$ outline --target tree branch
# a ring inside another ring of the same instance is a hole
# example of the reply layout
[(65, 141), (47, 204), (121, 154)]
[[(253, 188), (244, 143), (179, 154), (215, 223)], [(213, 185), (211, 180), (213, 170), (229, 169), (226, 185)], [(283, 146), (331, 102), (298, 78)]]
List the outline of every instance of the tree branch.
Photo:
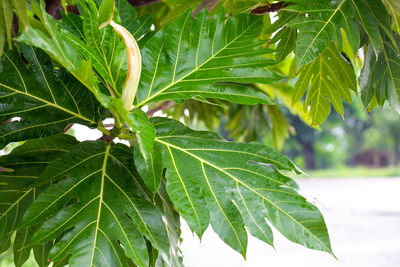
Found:
[(174, 104), (175, 106), (175, 102), (174, 102), (170, 100), (169, 100), (167, 101), (166, 101), (160, 105), (146, 112), (146, 113), (148, 117), (152, 117), (157, 111), (163, 111), (173, 106)]
[(269, 4), (264, 5), (266, 6), (262, 6), (258, 7), (251, 11), (251, 15), (252, 14), (262, 15), (269, 12), (276, 12), (286, 7), (291, 4), (283, 1), (280, 2)]

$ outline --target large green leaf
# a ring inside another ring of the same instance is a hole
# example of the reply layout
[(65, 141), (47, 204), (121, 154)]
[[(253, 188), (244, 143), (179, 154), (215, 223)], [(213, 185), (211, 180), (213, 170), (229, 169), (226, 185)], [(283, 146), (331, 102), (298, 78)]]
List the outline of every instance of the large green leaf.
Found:
[(304, 103), (304, 110), (307, 110), (309, 105), (311, 105), (310, 115), (312, 119), (312, 124), (317, 125), (321, 124), (327, 117), (330, 113), (331, 108), (331, 104), (340, 115), (343, 115), (343, 108), (342, 99), (351, 103), (351, 95), (350, 90), (357, 91), (357, 85), (354, 71), (349, 63), (344, 60), (339, 53), (333, 41), (326, 50), (316, 59), (303, 67), (300, 71), (300, 75), (295, 86), (295, 91), (292, 98), (292, 103), (296, 103), (308, 90), (306, 99)]
[[(67, 135), (57, 135), (42, 139), (35, 139), (29, 140), (22, 145), (16, 148), (8, 155), (0, 157), (0, 165), (3, 169), (0, 172), (0, 230), (0, 252), (8, 249), (11, 236), (20, 222), (25, 211), (31, 203), (38, 193), (39, 188), (33, 187), (32, 184), (48, 165), (53, 160), (73, 147), (76, 143), (75, 138)], [(19, 235), (17, 235), (17, 239), (14, 244), (14, 249), (18, 248), (18, 240)], [(27, 232), (31, 229), (22, 229), (20, 235)], [(23, 256), (17, 253), (16, 259), (20, 263), (19, 255)]]
[(245, 228), (253, 235), (267, 243), (272, 244), (273, 240), (272, 233), (266, 219), (284, 235), (289, 239), (307, 247), (332, 253), (328, 235), (324, 220), (318, 209), (297, 193), (297, 185), (293, 180), (280, 174), (276, 169), (287, 170), (296, 170), (295, 166), (285, 157), (272, 149), (260, 144), (253, 143), (247, 144), (225, 141), (215, 134), (208, 132), (198, 132), (191, 130), (180, 123), (169, 119), (155, 118), (153, 122), (157, 131), (156, 143), (163, 145), (163, 161), (166, 168), (167, 190), (171, 200), (192, 229), (201, 237), (210, 222), (215, 232), (230, 246), (245, 255), (247, 245), (247, 234)]
[(43, 137), (62, 132), (68, 124), (77, 122), (88, 125), (95, 125), (99, 117), (97, 103), (90, 93), (75, 79), (64, 71), (55, 69), (48, 56), (38, 50), (31, 47), (21, 46), (22, 55), (16, 50), (6, 52), (3, 56), (0, 62), (0, 96), (1, 100), (0, 111), (0, 121), (7, 121), (13, 118), (21, 118), (16, 120), (0, 125), (0, 148), (10, 142), (26, 140), (30, 138)]
[(370, 39), (376, 54), (378, 54), (381, 48), (379, 27), (382, 27), (386, 33), (391, 35), (390, 24), (390, 19), (381, 1), (377, 0), (327, 0), (317, 1), (295, 0), (298, 4), (289, 6), (285, 9), (301, 14), (288, 24), (289, 26), (300, 30), (297, 40), (296, 59), (297, 66), (300, 67), (312, 61), (327, 48), (330, 42), (333, 41), (337, 47), (342, 47), (342, 38), (341, 29), (343, 29), (354, 55), (359, 48), (360, 39), (358, 27), (353, 17), (360, 23)]
[(146, 267), (149, 263), (149, 256), (143, 234), (162, 255), (167, 255), (169, 250), (168, 237), (160, 213), (149, 199), (145, 189), (135, 175), (131, 148), (119, 144), (113, 145), (98, 141), (82, 143), (78, 145), (69, 153), (52, 163), (39, 178), (37, 184), (52, 182), (56, 183), (40, 194), (36, 201), (30, 206), (25, 215), (21, 227), (43, 223), (31, 240), (32, 244), (40, 244), (56, 238), (69, 229), (73, 229), (68, 232), (55, 244), (50, 252), (49, 257), (54, 261), (58, 261), (71, 254), (69, 261), (70, 266), (128, 266), (128, 256), (135, 264)]
[(186, 99), (197, 95), (210, 98), (219, 98), (234, 102), (249, 104), (261, 103), (268, 104), (272, 103), (269, 97), (253, 88), (243, 86), (241, 83), (271, 83), (282, 78), (264, 67), (273, 64), (273, 61), (260, 56), (271, 52), (271, 50), (260, 46), (266, 42), (262, 40), (255, 40), (260, 33), (262, 26), (262, 17), (249, 15), (239, 15), (231, 18), (225, 23), (225, 13), (217, 13), (211, 20), (207, 11), (203, 10), (192, 19), (191, 13), (187, 12), (181, 17), (155, 34), (146, 44), (142, 50), (143, 64), (141, 78), (135, 103), (140, 107), (154, 101), (169, 99), (177, 100)]

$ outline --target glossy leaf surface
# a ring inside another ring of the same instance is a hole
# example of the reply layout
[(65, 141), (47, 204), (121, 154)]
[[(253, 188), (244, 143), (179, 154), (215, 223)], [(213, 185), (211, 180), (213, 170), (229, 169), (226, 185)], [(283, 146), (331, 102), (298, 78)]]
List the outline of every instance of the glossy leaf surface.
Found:
[[(53, 160), (71, 149), (77, 142), (73, 137), (66, 135), (57, 135), (42, 139), (33, 139), (14, 149), (11, 154), (0, 157), (0, 165), (2, 169), (0, 173), (0, 237), (1, 241), (0, 246), (0, 251), (4, 251), (8, 249), (11, 237), (21, 220), (26, 210), (31, 203), (37, 196), (40, 190), (36, 187), (33, 184), (49, 164)], [(20, 251), (19, 244), (26, 245), (24, 236), (32, 233), (32, 229), (21, 229), (17, 239), (14, 243), (14, 250)], [(14, 256), (17, 265), (22, 262), (24, 257), (22, 254), (27, 252), (19, 252)]]
[(63, 71), (56, 70), (50, 61), (48, 56), (39, 50), (25, 46), (21, 46), (22, 55), (16, 50), (5, 52), (0, 62), (0, 97), (1, 101), (0, 110), (0, 121), (4, 122), (15, 118), (14, 120), (0, 125), (0, 147), (3, 147), (10, 142), (20, 141), (32, 138), (43, 137), (62, 132), (68, 124), (77, 122), (88, 125), (95, 125), (99, 117), (99, 109), (96, 101), (85, 87), (70, 75)]
[(245, 144), (225, 141), (215, 134), (208, 132), (196, 132), (175, 121), (166, 119), (153, 119), (156, 130), (156, 142), (163, 146), (163, 158), (166, 169), (167, 191), (172, 201), (192, 229), (200, 236), (210, 223), (217, 234), (229, 245), (236, 250), (245, 255), (247, 246), (247, 235), (245, 226), (251, 234), (272, 245), (273, 239), (271, 230), (267, 223), (266, 219), (284, 235), (289, 239), (307, 247), (332, 253), (328, 235), (323, 218), (318, 209), (297, 193), (297, 185), (293, 180), (280, 174), (276, 169), (287, 170), (296, 170), (295, 166), (286, 158), (272, 149), (260, 144)]
[(230, 19), (225, 23), (224, 13), (218, 13), (210, 20), (207, 11), (203, 10), (192, 20), (191, 13), (187, 12), (181, 17), (155, 34), (146, 44), (142, 50), (143, 65), (137, 98), (137, 106), (142, 106), (150, 102), (168, 99), (178, 100), (185, 99), (198, 95), (203, 97), (224, 99), (233, 102), (248, 104), (262, 103), (267, 104), (273, 103), (268, 96), (259, 91), (239, 84), (244, 83), (272, 83), (282, 78), (263, 67), (273, 64), (271, 60), (260, 56), (271, 52), (271, 50), (260, 46), (266, 41), (254, 39), (260, 34), (262, 26), (262, 17), (247, 15), (239, 15)]
[(163, 254), (167, 255), (169, 250), (168, 239), (164, 224), (157, 209), (148, 199), (145, 190), (135, 176), (132, 157), (132, 149), (123, 145), (112, 145), (100, 141), (81, 143), (63, 157), (53, 162), (39, 178), (38, 184), (51, 181), (56, 183), (43, 192), (30, 207), (23, 219), (22, 226), (34, 225), (40, 222), (44, 222), (31, 240), (32, 244), (40, 244), (56, 238), (66, 230), (71, 229), (54, 245), (48, 257), (57, 262), (72, 253), (69, 262), (70, 266), (101, 266), (109, 264), (113, 266), (128, 266), (127, 257), (140, 266), (147, 266), (149, 262), (149, 257), (146, 246), (146, 242), (142, 234)]

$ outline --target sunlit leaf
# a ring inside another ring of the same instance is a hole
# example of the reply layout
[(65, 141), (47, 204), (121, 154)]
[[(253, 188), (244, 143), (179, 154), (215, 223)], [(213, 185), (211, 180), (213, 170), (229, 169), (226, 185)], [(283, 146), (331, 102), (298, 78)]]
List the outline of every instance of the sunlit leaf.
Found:
[(225, 141), (212, 132), (196, 132), (175, 121), (161, 118), (153, 120), (157, 133), (156, 142), (163, 146), (163, 161), (166, 167), (167, 191), (172, 201), (192, 229), (200, 236), (210, 223), (217, 234), (230, 246), (244, 255), (246, 254), (247, 240), (246, 226), (250, 233), (265, 242), (272, 244), (272, 233), (266, 219), (284, 235), (289, 239), (307, 247), (332, 253), (326, 228), (323, 218), (318, 209), (298, 194), (296, 190), (297, 186), (293, 180), (280, 174), (276, 169), (287, 170), (296, 170), (293, 164), (287, 159), (272, 149), (260, 144), (245, 144)]
[(322, 123), (330, 113), (331, 108), (331, 104), (340, 115), (343, 115), (343, 108), (342, 99), (351, 103), (351, 90), (356, 92), (357, 88), (356, 80), (354, 72), (350, 64), (341, 57), (333, 41), (328, 48), (316, 59), (303, 67), (300, 71), (300, 75), (295, 86), (295, 92), (292, 98), (292, 102), (296, 103), (308, 90), (306, 99), (304, 103), (304, 109), (307, 110), (308, 106), (311, 105), (310, 114), (312, 120), (312, 124), (318, 125)]
[(262, 17), (247, 15), (239, 15), (230, 19), (225, 23), (224, 13), (219, 13), (210, 20), (207, 11), (203, 10), (192, 20), (191, 13), (187, 12), (180, 18), (158, 32), (149, 40), (141, 51), (143, 60), (141, 79), (136, 100), (139, 107), (151, 102), (166, 99), (182, 100), (198, 95), (203, 97), (224, 99), (233, 102), (248, 104), (262, 103), (267, 104), (273, 104), (269, 97), (253, 88), (246, 87), (240, 84), (254, 82), (271, 83), (282, 78), (263, 67), (273, 64), (272, 60), (260, 56), (271, 52), (271, 50), (261, 46), (266, 41), (255, 39), (262, 29)]

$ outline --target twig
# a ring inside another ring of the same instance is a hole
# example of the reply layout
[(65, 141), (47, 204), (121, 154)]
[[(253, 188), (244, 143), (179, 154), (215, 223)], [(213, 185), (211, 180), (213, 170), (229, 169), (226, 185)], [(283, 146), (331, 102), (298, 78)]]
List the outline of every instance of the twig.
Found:
[(252, 14), (262, 15), (269, 12), (275, 12), (288, 6), (291, 4), (283, 1), (275, 3), (274, 3), (263, 6), (258, 7), (251, 11), (251, 15)]
[(199, 6), (193, 11), (192, 17), (195, 17), (202, 9), (208, 5), (208, 11), (210, 11), (217, 5), (220, 0), (203, 0)]
[(152, 117), (157, 111), (162, 111), (167, 109), (171, 107), (175, 104), (173, 101), (169, 100), (167, 101), (166, 101), (160, 105), (146, 112), (146, 113), (148, 117)]
[(128, 1), (132, 6), (137, 7), (145, 6), (153, 4), (160, 2), (162, 1), (160, 0), (128, 0)]

